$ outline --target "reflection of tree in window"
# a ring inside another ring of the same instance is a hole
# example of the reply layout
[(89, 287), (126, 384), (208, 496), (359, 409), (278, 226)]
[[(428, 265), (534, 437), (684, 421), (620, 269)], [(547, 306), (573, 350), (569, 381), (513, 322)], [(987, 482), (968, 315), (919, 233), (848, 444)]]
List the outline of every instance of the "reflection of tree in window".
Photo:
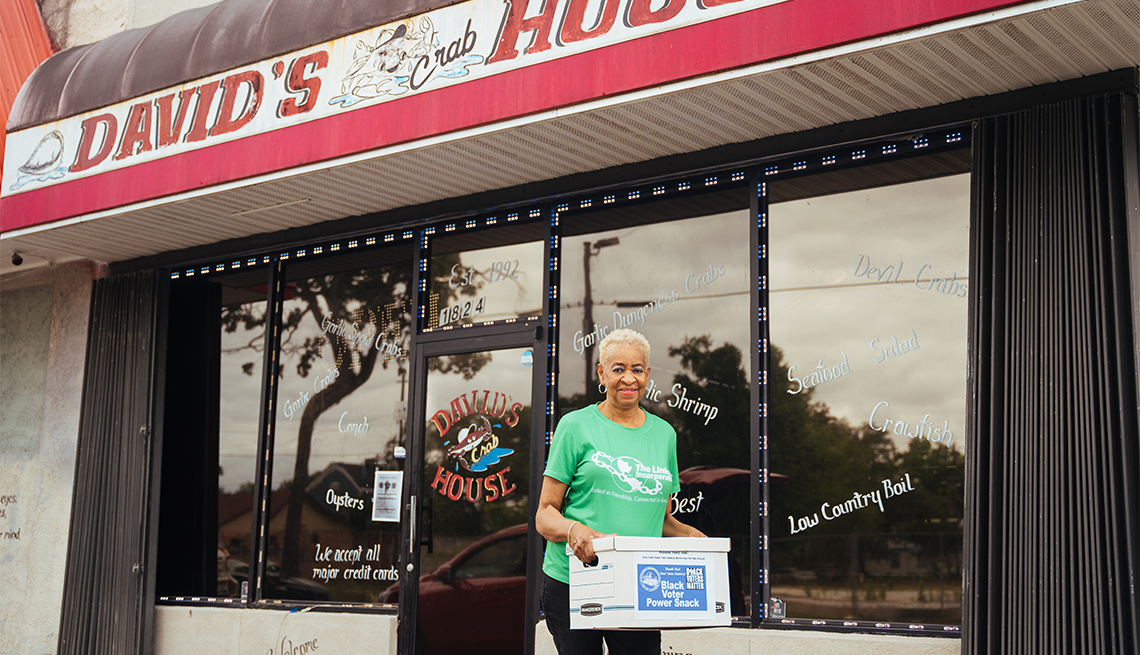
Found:
[[(674, 406), (668, 416), (677, 432), (679, 463), (682, 469), (693, 466), (748, 467), (749, 461), (747, 454), (750, 441), (750, 395), (742, 352), (735, 346), (728, 343), (713, 349), (710, 337), (706, 335), (697, 337), (687, 337), (680, 346), (669, 346), (668, 355), (679, 358), (684, 371), (675, 374), (673, 380), (676, 396), (667, 388), (663, 397), (666, 406), (684, 390), (686, 400), (706, 399), (716, 407), (717, 415), (710, 421), (708, 413), (700, 414)], [(710, 433), (715, 433), (716, 438), (709, 438)]]
[[(679, 358), (682, 370), (675, 373), (672, 381), (675, 387), (661, 389), (660, 402), (653, 406), (647, 399), (643, 401), (650, 411), (669, 421), (677, 432), (679, 465), (681, 469), (698, 466), (711, 467), (750, 467), (751, 423), (750, 391), (742, 351), (728, 342), (714, 349), (709, 335), (685, 338), (680, 345), (668, 347), (669, 357)], [(562, 414), (585, 406), (590, 400), (584, 393), (560, 398), (560, 410)], [(716, 406), (717, 413), (710, 421), (708, 412), (694, 413), (695, 406), (686, 404), (688, 411), (677, 401), (683, 392), (686, 401), (700, 399)], [(654, 372), (669, 364), (665, 364), (652, 367)]]
[[(408, 294), (410, 271), (409, 266), (394, 266), (318, 276), (293, 282), (288, 286), (300, 304), (283, 317), (281, 348), (283, 361), (289, 355), (297, 356), (294, 371), (301, 378), (308, 377), (327, 342), (337, 360), (339, 375), (320, 391), (315, 391), (301, 413), (298, 428), (297, 453), (291, 477), (280, 484), (279, 488), (289, 488), (289, 494), (282, 557), (283, 567), (288, 574), (296, 575), (300, 554), (301, 513), (307, 485), (290, 483), (295, 480), (310, 481), (309, 464), (314, 426), (321, 414), (343, 400), (368, 381), (378, 362), (383, 369), (394, 363), (401, 374), (405, 374), (406, 358), (383, 355), (372, 340), (359, 342), (335, 331), (322, 329), (322, 324), (372, 323), (378, 332), (383, 332), (405, 352), (408, 344), (410, 309)], [(223, 314), (223, 324), (228, 331), (234, 331), (240, 325), (247, 330), (264, 326), (265, 316), (244, 312), (244, 306)], [(314, 321), (320, 336), (308, 336), (299, 344), (292, 338), (305, 320)], [(289, 367), (281, 365), (280, 376), (287, 376)]]

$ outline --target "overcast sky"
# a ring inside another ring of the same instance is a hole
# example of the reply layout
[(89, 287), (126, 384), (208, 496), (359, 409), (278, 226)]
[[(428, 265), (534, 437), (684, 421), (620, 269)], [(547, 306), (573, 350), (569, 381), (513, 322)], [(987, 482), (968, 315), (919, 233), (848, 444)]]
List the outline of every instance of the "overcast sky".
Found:
[[(813, 373), (821, 360), (825, 366), (840, 364), (845, 353), (851, 373), (816, 386), (814, 398), (827, 404), (834, 414), (857, 426), (866, 423), (877, 404), (888, 402), (876, 412), (874, 426), (881, 427), (883, 417), (906, 422), (913, 428), (927, 416), (940, 428), (947, 424), (953, 435), (950, 446), (964, 451), (967, 302), (965, 290), (951, 295), (926, 288), (934, 277), (968, 284), (969, 175), (957, 176), (778, 204), (770, 207), (770, 314), (772, 342), (781, 348), (797, 376)], [(894, 339), (915, 343), (920, 347), (891, 358), (870, 346), (894, 345)], [(895, 437), (896, 444), (905, 451), (907, 438)], [(880, 282), (878, 272), (867, 273), (870, 266), (884, 272)]]

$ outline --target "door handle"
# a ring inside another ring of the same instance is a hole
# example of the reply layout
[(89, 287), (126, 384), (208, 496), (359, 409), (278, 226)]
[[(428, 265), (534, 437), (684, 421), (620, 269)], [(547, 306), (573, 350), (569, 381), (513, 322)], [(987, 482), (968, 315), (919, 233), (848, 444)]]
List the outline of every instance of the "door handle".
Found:
[(419, 519), (419, 517), (416, 511), (416, 495), (410, 495), (409, 514), (409, 528), (410, 532), (409, 539), (409, 555), (413, 555), (417, 544), (416, 529)]
[(433, 554), (434, 534), (434, 498), (429, 496), (425, 505), (426, 514), (427, 540), (417, 540), (417, 527), (422, 517), (416, 510), (417, 502), (417, 497), (413, 495), (410, 497), (409, 554), (414, 554), (414, 549), (418, 546), (427, 546), (427, 550), (428, 554)]

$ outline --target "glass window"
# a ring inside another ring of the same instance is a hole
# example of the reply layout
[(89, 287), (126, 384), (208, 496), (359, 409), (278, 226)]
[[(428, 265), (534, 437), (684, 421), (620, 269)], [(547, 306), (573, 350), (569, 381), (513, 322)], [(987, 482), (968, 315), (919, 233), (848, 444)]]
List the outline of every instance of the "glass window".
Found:
[[(960, 624), (967, 339), (969, 174), (891, 184), (904, 174), (883, 175), (871, 166), (860, 172), (852, 191), (824, 175), (772, 183), (773, 201), (769, 209), (770, 384), (769, 427), (771, 595), (785, 602), (787, 617)], [(931, 169), (930, 161), (921, 158), (905, 164), (911, 172)]]
[(751, 263), (755, 256), (751, 246), (747, 188), (739, 187), (715, 193), (566, 216), (563, 222), (559, 331), (559, 412), (564, 413), (602, 400), (596, 373), (597, 345), (607, 333), (626, 326), (645, 335), (651, 346), (649, 390), (641, 405), (670, 422), (677, 431), (681, 491), (671, 501), (671, 511), (678, 519), (713, 536), (731, 537), (730, 576), (733, 615), (746, 616), (750, 613), (750, 566), (751, 404), (749, 374), (751, 367)]
[[(218, 456), (218, 523), (219, 563), (217, 596), (240, 597), (240, 582), (247, 579), (253, 511), (262, 381), (263, 328), (267, 312), (266, 282), (258, 285), (241, 289), (222, 286), (220, 358), (218, 376), (219, 383)], [(224, 570), (220, 562), (224, 556), (227, 561)], [(259, 277), (264, 278), (267, 272), (262, 270)]]
[(231, 274), (210, 276), (207, 272), (183, 272), (171, 283), (167, 342), (166, 391), (157, 585), (160, 594), (220, 597), (239, 597), (241, 583), (247, 575), (254, 506), (254, 486), (261, 401), (264, 322), (266, 317), (268, 269), (263, 267)]
[[(403, 470), (410, 328), (411, 248), (392, 247), (327, 257), (286, 260), (279, 351), (272, 355), (279, 361), (275, 410), (262, 419), (268, 405), (263, 397), (269, 271), (266, 267), (210, 276), (210, 268), (180, 273), (171, 283), (157, 589), (161, 596), (239, 597), (257, 556), (251, 539), (256, 521), (266, 522), (266, 566), (261, 588), (249, 590), (249, 598), (309, 601), (372, 602), (397, 581), (399, 519), (372, 511), (377, 480), (393, 485), (382, 473)], [(265, 513), (256, 508), (257, 462), (268, 457), (271, 464)], [(259, 424), (274, 421), (272, 453), (260, 452)]]
[(543, 312), (545, 255), (541, 223), (530, 223), (484, 231), (466, 231), (460, 235), (445, 235), (434, 238), (431, 243), (430, 285), (425, 312), (425, 329), (541, 316)]
[(260, 598), (372, 602), (397, 579), (399, 523), (374, 519), (372, 499), (377, 472), (402, 470), (407, 398), (411, 271), (409, 250), (391, 249), (287, 265), (277, 398), (269, 535), (276, 538), (266, 555), (271, 566)]
[[(961, 624), (970, 152), (960, 150), (767, 181), (767, 219), (757, 226), (744, 173), (717, 187), (694, 190), (685, 182), (582, 200), (552, 223), (537, 220), (469, 230), (428, 229), (419, 269), (427, 279), (413, 291), (411, 233), (395, 246), (362, 250), (314, 247), (281, 257), (284, 283), (277, 378), (264, 371), (268, 268), (224, 272), (221, 264), (176, 276), (170, 287), (158, 580), (159, 595), (237, 597), (259, 555), (267, 561), (261, 588), (249, 590), (251, 600), (397, 603), (400, 524), (372, 507), (378, 481), (404, 470), (408, 418), (425, 425), (422, 513), (426, 516), (418, 619), (425, 625), (446, 625), (476, 598), (472, 627), (496, 611), (512, 621), (498, 632), (521, 644), (519, 613), (524, 601), (532, 376), (541, 355), (526, 347), (425, 357), (424, 416), (408, 417), (413, 294), (419, 292), (421, 331), (542, 317), (547, 297), (558, 299), (558, 414), (602, 401), (596, 371), (598, 342), (616, 328), (642, 332), (653, 346), (646, 409), (670, 422), (677, 432), (681, 492), (669, 500), (672, 515), (712, 536), (729, 537), (730, 611), (738, 618), (757, 614), (751, 575), (762, 518), (751, 501), (755, 489), (768, 493), (766, 589), (791, 618)], [(553, 224), (561, 259), (547, 290), (546, 235)], [(266, 526), (264, 553), (250, 552), (255, 524)], [(767, 484), (761, 488), (754, 460), (767, 452)], [(274, 437), (263, 453), (258, 431), (268, 421)], [(268, 491), (266, 509), (254, 508), (255, 491)], [(267, 461), (271, 475), (257, 480), (257, 463)], [(765, 308), (753, 305), (758, 281)], [(493, 595), (505, 610), (490, 610)], [(754, 403), (767, 390), (767, 406)]]
[(525, 639), (526, 537), (532, 504), (529, 497), (531, 428), (534, 352), (530, 346), (428, 357), (425, 397), (423, 483), (421, 494), (424, 522), (420, 551), (420, 570), (430, 572), (420, 577), (417, 619), (422, 635), (421, 646), (426, 653), (522, 653)]

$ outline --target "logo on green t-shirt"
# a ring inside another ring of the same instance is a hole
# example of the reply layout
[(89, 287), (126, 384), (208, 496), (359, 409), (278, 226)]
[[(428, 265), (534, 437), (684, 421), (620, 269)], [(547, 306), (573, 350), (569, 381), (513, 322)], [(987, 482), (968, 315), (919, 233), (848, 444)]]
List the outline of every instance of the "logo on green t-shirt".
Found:
[(664, 489), (663, 480), (672, 481), (672, 474), (665, 468), (658, 466), (646, 466), (635, 458), (624, 456), (615, 458), (601, 451), (596, 451), (590, 460), (596, 465), (610, 472), (615, 482), (622, 491), (629, 492), (635, 492), (648, 496), (655, 496), (661, 494)]

